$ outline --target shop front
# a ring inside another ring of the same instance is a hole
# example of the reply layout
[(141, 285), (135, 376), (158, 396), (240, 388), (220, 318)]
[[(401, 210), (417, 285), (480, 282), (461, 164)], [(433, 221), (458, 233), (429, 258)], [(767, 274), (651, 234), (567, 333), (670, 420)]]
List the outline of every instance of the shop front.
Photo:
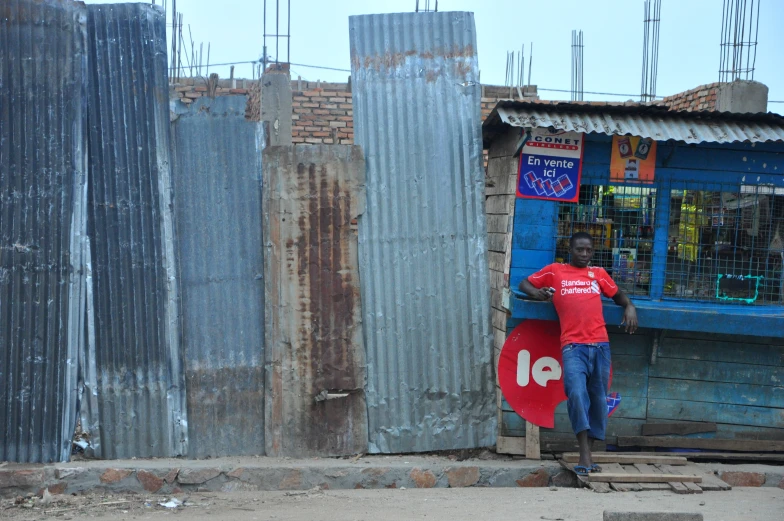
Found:
[[(507, 311), (505, 335), (525, 320), (558, 320), (552, 304), (529, 300), (517, 290), (520, 280), (551, 262), (568, 262), (568, 239), (576, 231), (586, 231), (595, 238), (594, 265), (603, 267), (637, 305), (641, 330), (631, 337), (620, 328), (621, 309), (607, 300), (604, 312), (612, 345), (614, 378), (612, 388), (622, 398), (608, 425), (608, 445), (661, 446), (639, 438), (650, 424), (687, 425), (684, 445), (705, 449), (733, 448), (732, 442), (744, 440), (784, 440), (784, 118), (771, 114), (745, 114), (672, 112), (660, 107), (642, 106), (500, 102), (484, 124), (484, 139), (489, 152), (488, 178), (515, 187), (515, 194), (507, 194), (508, 251), (501, 309), (495, 311), (494, 327), (501, 326), (500, 310)], [(526, 434), (526, 423), (499, 394), (499, 446)], [(563, 402), (556, 408), (554, 428), (541, 430), (542, 449), (573, 438)]]

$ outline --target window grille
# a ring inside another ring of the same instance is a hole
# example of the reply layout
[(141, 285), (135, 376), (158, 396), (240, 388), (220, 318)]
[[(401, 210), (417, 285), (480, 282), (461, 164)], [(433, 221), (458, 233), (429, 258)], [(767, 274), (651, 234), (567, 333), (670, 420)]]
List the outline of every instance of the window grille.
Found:
[(667, 264), (665, 276), (664, 296), (679, 299), (746, 304), (781, 305), (784, 300), (784, 279), (782, 275), (782, 262), (784, 258), (784, 190), (765, 186), (713, 185), (720, 190), (671, 190)]
[(646, 297), (650, 295), (652, 255), (654, 240), (654, 218), (656, 189), (613, 185), (609, 186), (583, 185), (580, 190), (579, 203), (559, 203), (556, 245), (556, 262), (569, 262), (569, 239), (575, 232), (585, 231), (594, 237), (594, 250), (593, 265), (603, 267), (611, 276), (618, 286), (631, 296)]

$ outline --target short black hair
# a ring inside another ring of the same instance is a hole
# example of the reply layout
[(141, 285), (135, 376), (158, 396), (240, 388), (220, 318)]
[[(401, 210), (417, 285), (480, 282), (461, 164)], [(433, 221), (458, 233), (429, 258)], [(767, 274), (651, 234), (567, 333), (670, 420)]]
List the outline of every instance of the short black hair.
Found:
[(576, 232), (570, 237), (569, 244), (570, 247), (573, 247), (575, 241), (581, 239), (586, 239), (590, 240), (593, 245), (593, 238), (589, 233), (585, 232)]

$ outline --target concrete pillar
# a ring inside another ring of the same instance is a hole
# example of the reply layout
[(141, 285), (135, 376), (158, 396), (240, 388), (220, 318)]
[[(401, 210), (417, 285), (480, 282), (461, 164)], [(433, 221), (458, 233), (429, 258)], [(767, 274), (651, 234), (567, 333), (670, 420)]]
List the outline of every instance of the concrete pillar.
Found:
[(736, 80), (735, 81), (722, 84), (718, 87), (717, 96), (716, 110), (723, 112), (746, 113), (754, 113), (767, 112), (768, 91), (768, 87), (762, 83), (754, 81)]
[(264, 122), (269, 146), (279, 146), (292, 145), (292, 98), (291, 83), (289, 73), (285, 72), (267, 72), (262, 75), (261, 84), (261, 121)]

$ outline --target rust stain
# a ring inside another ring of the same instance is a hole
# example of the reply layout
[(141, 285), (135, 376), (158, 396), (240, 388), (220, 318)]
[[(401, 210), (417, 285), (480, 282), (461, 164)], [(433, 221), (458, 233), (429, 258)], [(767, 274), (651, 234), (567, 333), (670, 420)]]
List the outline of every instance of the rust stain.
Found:
[[(438, 49), (434, 51), (428, 51), (420, 52), (413, 50), (409, 50), (404, 52), (386, 53), (366, 56), (362, 59), (356, 55), (352, 57), (352, 68), (356, 70), (360, 68), (369, 69), (374, 69), (379, 71), (398, 68), (403, 65), (408, 58), (417, 57), (426, 61), (431, 61), (437, 58), (442, 58), (448, 60), (463, 58), (466, 59), (476, 57), (476, 52), (473, 45), (469, 44), (463, 47), (456, 45), (448, 49)], [(467, 64), (465, 68), (470, 68)]]

